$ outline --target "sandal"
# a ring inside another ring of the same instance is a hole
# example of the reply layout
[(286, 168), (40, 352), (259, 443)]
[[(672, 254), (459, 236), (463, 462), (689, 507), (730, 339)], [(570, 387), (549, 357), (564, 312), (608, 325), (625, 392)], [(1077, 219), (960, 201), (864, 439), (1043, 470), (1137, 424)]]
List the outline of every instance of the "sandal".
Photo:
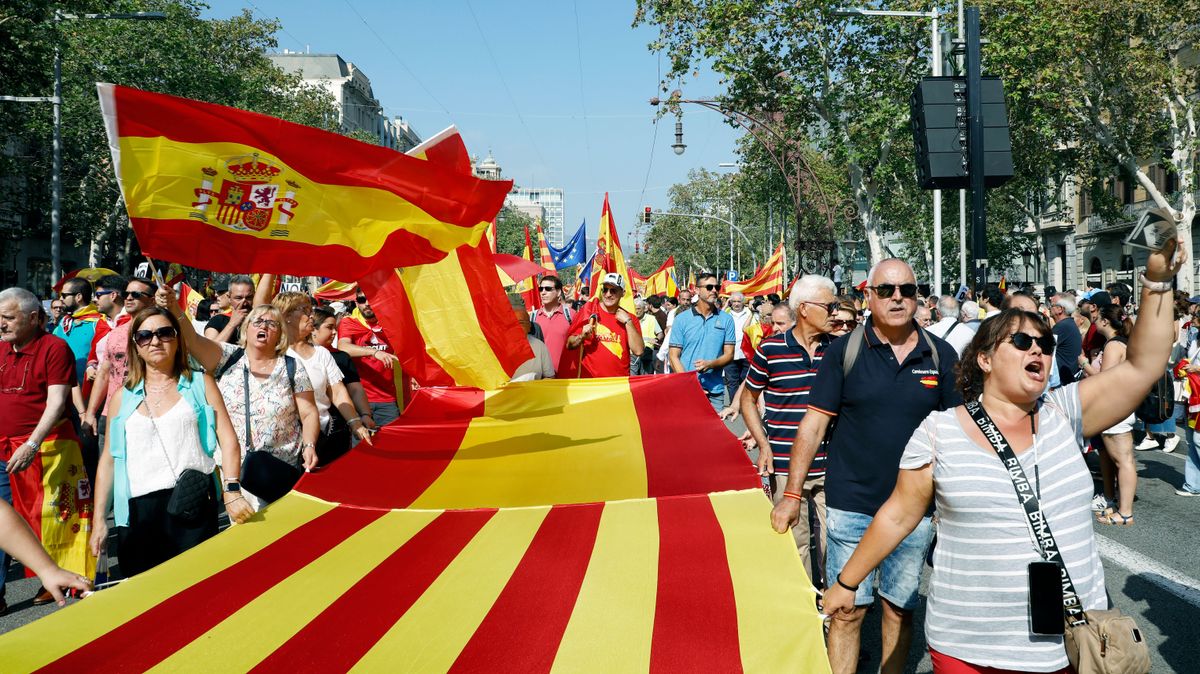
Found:
[[(1113, 513), (1107, 516), (1099, 518), (1097, 521), (1102, 524), (1108, 525), (1128, 527), (1134, 525), (1134, 518), (1132, 514), (1127, 516), (1117, 511), (1113, 511)], [(1115, 518), (1120, 518), (1120, 521), (1119, 521)]]

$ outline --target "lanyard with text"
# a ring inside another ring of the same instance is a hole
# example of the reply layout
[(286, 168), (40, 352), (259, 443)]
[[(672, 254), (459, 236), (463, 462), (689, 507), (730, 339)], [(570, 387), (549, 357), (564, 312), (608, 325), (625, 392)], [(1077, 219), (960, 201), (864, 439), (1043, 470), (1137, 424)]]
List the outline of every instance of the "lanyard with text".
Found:
[(1004, 465), (1024, 509), (1035, 539), (1045, 560), (1056, 563), (1059, 567), (1062, 579), (1064, 612), (1068, 623), (1073, 626), (1087, 623), (1077, 592), (1071, 580), (1045, 516), (1040, 507), (1038, 497), (1028, 479), (1020, 462), (999, 429), (978, 401), (970, 401), (965, 404), (966, 410), (994, 449)]

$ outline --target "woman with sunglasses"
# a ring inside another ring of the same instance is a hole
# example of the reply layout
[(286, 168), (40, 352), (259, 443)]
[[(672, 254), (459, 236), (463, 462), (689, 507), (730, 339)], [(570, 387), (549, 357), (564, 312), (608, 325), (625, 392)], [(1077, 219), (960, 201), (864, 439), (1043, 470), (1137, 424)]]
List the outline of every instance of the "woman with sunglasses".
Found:
[(832, 329), (830, 335), (835, 338), (848, 334), (857, 326), (858, 322), (857, 310), (854, 306), (853, 301), (844, 297), (838, 297), (839, 304), (837, 309), (831, 317), (830, 324)]
[[(305, 368), (287, 354), (289, 339), (283, 328), (283, 316), (277, 308), (268, 303), (252, 308), (241, 325), (240, 345), (218, 342), (195, 333), (189, 323), (182, 325), (185, 341), (198, 362), (208, 371), (215, 373), (244, 456), (250, 451), (263, 451), (296, 469), (312, 470), (317, 464), (316, 443), (319, 438), (320, 426), (312, 384)], [(157, 305), (182, 314), (173, 290), (168, 287), (160, 287), (156, 296)], [(255, 495), (243, 489), (238, 481), (226, 478), (224, 487), (242, 492), (255, 509), (265, 504)]]
[(313, 385), (321, 432), (317, 447), (318, 461), (323, 465), (348, 452), (352, 433), (360, 442), (371, 443), (369, 430), (365, 427), (343, 382), (343, 374), (329, 351), (315, 346), (313, 342), (314, 324), (312, 303), (308, 296), (300, 292), (283, 292), (274, 298), (271, 303), (282, 315), (289, 348), (287, 353), (302, 363)]
[[(217, 533), (217, 483), (213, 475), (218, 447), (223, 474), (236, 480), (240, 469), (240, 450), (223, 398), (212, 376), (190, 368), (187, 347), (180, 340), (180, 321), (165, 309), (154, 307), (141, 311), (131, 320), (128, 341), (128, 372), (124, 385), (109, 400), (107, 410), (108, 428), (97, 474), (94, 513), (106, 513), (110, 501), (113, 507), (121, 569), (126, 576), (134, 576), (189, 549)], [(189, 516), (170, 514), (167, 507), (180, 476), (189, 469), (210, 476), (203, 506)], [(243, 522), (253, 514), (249, 506), (237, 493), (224, 493), (225, 508), (233, 522)], [(98, 556), (106, 546), (108, 531), (105, 517), (94, 517), (90, 544), (93, 554)]]
[[(893, 548), (910, 532), (936, 501), (939, 525), (926, 617), (926, 636), (935, 672), (1025, 671), (1070, 672), (1062, 637), (1045, 630), (1031, 633), (1029, 566), (1043, 561), (1044, 546), (1055, 546), (1072, 582), (1084, 611), (1108, 608), (1101, 565), (1091, 523), (1091, 477), (1081, 453), (1083, 440), (1125, 419), (1163, 373), (1175, 336), (1170, 280), (1186, 261), (1186, 253), (1173, 241), (1149, 255), (1142, 281), (1141, 314), (1130, 336), (1125, 360), (1090, 377), (1042, 395), (1052, 366), (1053, 333), (1040, 315), (1012, 308), (983, 323), (960, 360), (957, 384), (974, 415), (964, 406), (928, 415), (907, 443), (894, 493), (879, 511), (849, 561), (824, 595), (824, 610), (836, 620), (854, 606), (855, 589)], [(1020, 492), (1036, 495), (1047, 526), (1040, 527), (1052, 540), (1035, 539)], [(1010, 472), (979, 424), (1005, 439), (1022, 470)], [(1062, 605), (1049, 607), (1062, 617)]]
[[(1131, 411), (1129, 415), (1102, 433), (1102, 448), (1100, 454), (1103, 494), (1108, 506), (1097, 514), (1098, 521), (1107, 525), (1130, 526), (1134, 524), (1133, 505), (1137, 484), (1137, 467), (1133, 454), (1132, 428), (1136, 415)], [(1090, 377), (1115, 367), (1126, 359), (1131, 321), (1125, 320), (1120, 305), (1104, 305), (1099, 308), (1096, 323), (1097, 330), (1106, 341), (1093, 366), (1082, 353), (1079, 358), (1080, 366)], [(1119, 493), (1119, 501), (1113, 497)]]

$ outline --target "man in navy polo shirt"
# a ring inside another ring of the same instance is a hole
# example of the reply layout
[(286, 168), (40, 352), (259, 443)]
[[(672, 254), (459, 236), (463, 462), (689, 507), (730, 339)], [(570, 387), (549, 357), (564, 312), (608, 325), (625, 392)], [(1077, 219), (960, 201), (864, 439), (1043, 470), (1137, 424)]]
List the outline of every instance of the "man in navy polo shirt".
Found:
[[(829, 439), (826, 481), (827, 525), (826, 575), (828, 583), (840, 582), (838, 575), (877, 512), (895, 488), (899, 461), (910, 435), (931, 411), (951, 408), (963, 403), (954, 386), (955, 351), (946, 342), (919, 329), (914, 321), (917, 287), (912, 269), (901, 259), (881, 261), (868, 275), (868, 304), (871, 314), (863, 329), (837, 339), (826, 349), (808, 400), (808, 410), (796, 433), (785, 497), (773, 508), (772, 525), (781, 534), (797, 522), (804, 477), (832, 422), (837, 420)], [(903, 672), (911, 640), (912, 612), (917, 605), (920, 574), (933, 531), (928, 516), (857, 589), (854, 613), (831, 620), (828, 647), (831, 669), (837, 674), (853, 672), (858, 662), (861, 625), (873, 598), (876, 577), (883, 600), (882, 673)], [(848, 374), (843, 375), (847, 348), (854, 339), (862, 340)]]
[[(792, 288), (788, 305), (782, 304), (773, 311), (773, 316), (783, 310), (794, 316), (794, 325), (762, 339), (753, 356), (740, 404), (745, 425), (759, 448), (758, 470), (762, 476), (774, 473), (770, 483), (773, 503), (783, 499), (789, 471), (790, 450), (798, 427), (806, 412), (810, 393), (823, 352), (828, 344), (832, 313), (837, 311), (834, 281), (822, 276), (804, 275)], [(826, 455), (821, 450), (810, 465), (801, 492), (799, 521), (792, 531), (804, 568), (815, 586), (820, 584), (823, 556), (816, 565), (811, 564), (809, 514), (810, 506), (819, 526), (819, 556), (825, 549), (826, 514), (824, 487)], [(764, 398), (764, 413), (761, 422), (757, 403), (761, 393)]]
[(675, 318), (669, 340), (669, 355), (672, 372), (697, 371), (700, 383), (716, 412), (720, 412), (725, 407), (723, 367), (732, 361), (736, 335), (734, 320), (728, 313), (718, 310), (715, 305), (720, 287), (716, 275), (710, 272), (701, 272), (697, 279), (697, 301), (689, 310), (685, 304)]

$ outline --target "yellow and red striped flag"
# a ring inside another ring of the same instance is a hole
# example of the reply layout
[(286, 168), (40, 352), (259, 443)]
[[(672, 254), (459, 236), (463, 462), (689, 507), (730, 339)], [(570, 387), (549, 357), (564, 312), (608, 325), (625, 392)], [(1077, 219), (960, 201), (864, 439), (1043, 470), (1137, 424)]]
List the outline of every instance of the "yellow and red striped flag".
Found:
[(199, 304), (205, 297), (185, 282), (181, 282), (177, 296), (177, 301), (182, 310), (191, 318), (195, 319), (197, 309)]
[(219, 658), (222, 670), (270, 672), (321, 671), (704, 672), (829, 671), (815, 597), (790, 537), (775, 534), (768, 525), (771, 507), (742, 449), (712, 412), (692, 373), (669, 376), (517, 383), (498, 391), (422, 389), (400, 419), (381, 430), (368, 452), (359, 447), (324, 469), (304, 476), (294, 491), (252, 519), (121, 585), (0, 636), (6, 671), (85, 671), (99, 662), (118, 663), (123, 671), (176, 670)]
[(601, 280), (606, 273), (617, 273), (625, 278), (625, 293), (620, 302), (620, 306), (632, 315), (635, 313), (633, 280), (630, 275), (623, 253), (614, 219), (610, 207), (607, 192), (604, 198), (597, 242), (597, 249), (592, 266), (592, 272), (590, 281), (591, 295), (590, 299), (600, 298), (602, 284)]
[(56, 292), (61, 292), (66, 282), (71, 279), (77, 277), (85, 279), (94, 284), (101, 277), (118, 274), (114, 271), (106, 268), (84, 268), (69, 272), (64, 275), (54, 284), (52, 289)]
[(536, 230), (538, 239), (539, 257), (540, 266), (545, 269), (547, 273), (556, 274), (556, 267), (548, 246), (548, 242), (543, 230), (542, 224), (539, 221), (536, 226)]
[(772, 255), (752, 277), (741, 283), (735, 283), (726, 281), (722, 283), (721, 294), (726, 295), (736, 292), (742, 292), (746, 297), (763, 296), (773, 293), (783, 296), (784, 290), (783, 262), (784, 250), (782, 242)]
[(497, 234), (496, 230), (497, 224), (497, 220), (494, 216), (491, 221), (490, 221), (486, 230), (486, 235), (491, 252), (494, 254), (498, 254), (497, 243)]
[(695, 271), (689, 268), (688, 285), (688, 289), (694, 293), (696, 289), (696, 284)]
[(331, 302), (340, 301), (354, 301), (357, 293), (357, 284), (338, 281), (331, 279), (317, 288), (314, 294), (315, 299)]
[(675, 278), (676, 271), (674, 257), (670, 256), (664, 262), (659, 269), (648, 277), (645, 282), (645, 296), (658, 295), (675, 296), (678, 292), (677, 284)]
[(496, 265), (496, 269), (502, 285), (506, 287), (512, 286), (526, 279), (537, 276), (545, 270), (541, 266), (518, 256), (498, 253), (493, 255), (493, 259)]
[[(534, 276), (518, 282), (515, 289), (522, 298), (525, 304), (526, 311), (531, 312), (541, 307), (540, 294), (538, 290), (538, 277)], [(533, 251), (533, 246), (529, 229), (527, 224), (524, 229), (525, 242), (521, 257), (526, 261), (537, 264)]]
[(144, 253), (216, 271), (237, 272), (246, 269), (268, 269), (281, 274), (330, 276), (354, 279), (374, 269), (435, 262), (460, 245), (477, 243), (511, 187), (510, 181), (484, 181), (448, 165), (423, 160), (336, 134), (237, 109), (107, 84), (97, 85), (115, 168), (133, 228)]
[[(93, 507), (92, 486), (85, 471), (79, 439), (71, 423), (66, 418), (55, 425), (42, 441), (31, 464), (24, 470), (9, 474), (13, 508), (31, 527), (52, 559), (61, 567), (90, 578), (94, 577), (96, 557), (92, 556), (88, 545), (92, 527)], [(26, 577), (33, 577), (34, 573), (26, 568)]]

